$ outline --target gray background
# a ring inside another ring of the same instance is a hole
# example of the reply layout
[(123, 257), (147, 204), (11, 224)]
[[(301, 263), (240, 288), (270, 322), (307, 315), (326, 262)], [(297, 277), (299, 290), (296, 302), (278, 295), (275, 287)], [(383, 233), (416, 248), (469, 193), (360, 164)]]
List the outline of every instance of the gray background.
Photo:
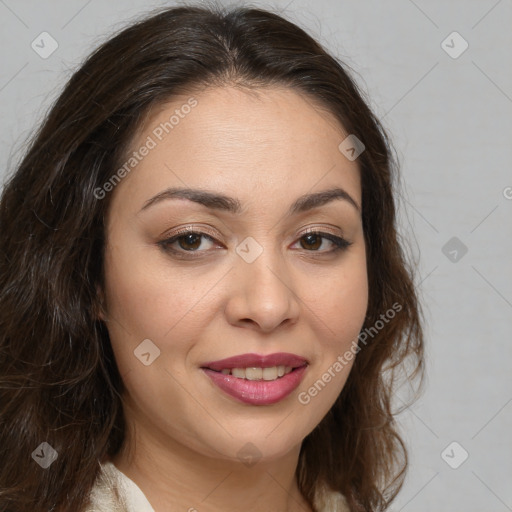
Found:
[[(411, 468), (404, 488), (391, 510), (396, 511), (504, 512), (512, 509), (512, 383), (510, 367), (512, 359), (512, 65), (512, 4), (510, 0), (441, 1), (411, 0), (376, 1), (288, 0), (253, 5), (275, 9), (305, 28), (356, 71), (359, 84), (369, 95), (373, 108), (391, 134), (401, 160), (403, 183), (400, 223), (403, 235), (410, 240), (419, 263), (417, 280), (425, 307), (428, 363), (428, 381), (422, 398), (408, 411), (398, 417), (411, 451)], [(3, 177), (12, 171), (23, 150), (25, 140), (60, 91), (64, 81), (90, 51), (114, 31), (147, 10), (173, 2), (74, 0), (0, 0), (0, 157)], [(60, 45), (52, 55), (43, 60), (30, 45), (43, 30), (49, 33)], [(447, 54), (461, 51), (463, 41), (450, 35), (456, 30), (470, 46), (456, 59)], [(469, 455), (463, 464), (464, 449)], [(397, 406), (403, 392), (397, 393)]]

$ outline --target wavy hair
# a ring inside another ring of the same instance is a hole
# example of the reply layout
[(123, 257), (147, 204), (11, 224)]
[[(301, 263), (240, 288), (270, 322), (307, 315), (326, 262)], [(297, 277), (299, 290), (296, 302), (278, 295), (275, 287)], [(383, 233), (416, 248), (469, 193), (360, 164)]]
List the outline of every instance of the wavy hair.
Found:
[[(401, 305), (399, 313), (362, 344), (344, 388), (323, 421), (303, 440), (296, 475), (300, 490), (311, 506), (320, 481), (344, 495), (353, 512), (386, 510), (402, 486), (407, 465), (407, 451), (398, 430), (391, 402), (397, 368), (408, 367), (408, 379), (423, 377), (424, 361), (421, 313), (412, 267), (408, 262), (396, 227), (397, 167), (390, 140), (345, 66), (300, 27), (278, 15), (261, 9), (182, 6), (157, 11), (123, 29), (96, 49), (72, 76), (33, 137), (22, 160), (7, 181), (0, 200), (0, 461), (0, 510), (16, 512), (82, 511), (100, 471), (100, 463), (118, 452), (126, 435), (122, 403), (123, 384), (114, 359), (106, 326), (98, 317), (98, 288), (103, 287), (104, 225), (111, 194), (100, 200), (94, 194), (118, 169), (141, 122), (151, 109), (170, 100), (176, 95), (206, 87), (234, 86), (255, 89), (275, 85), (292, 88), (333, 114), (347, 133), (356, 135), (367, 148), (358, 158), (362, 187), (363, 220), (369, 287), (369, 303), (363, 330), (372, 328), (393, 304)], [(59, 454), (50, 469), (44, 470), (30, 456), (45, 441)]]

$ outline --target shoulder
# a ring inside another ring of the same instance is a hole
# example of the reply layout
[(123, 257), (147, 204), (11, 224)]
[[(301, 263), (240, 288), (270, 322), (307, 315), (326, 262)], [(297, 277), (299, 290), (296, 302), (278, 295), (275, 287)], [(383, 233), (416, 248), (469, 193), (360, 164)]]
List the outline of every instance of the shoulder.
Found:
[(111, 462), (107, 462), (101, 465), (101, 471), (90, 493), (90, 501), (88, 507), (84, 512), (154, 512), (154, 510), (141, 490), (134, 482), (118, 469)]

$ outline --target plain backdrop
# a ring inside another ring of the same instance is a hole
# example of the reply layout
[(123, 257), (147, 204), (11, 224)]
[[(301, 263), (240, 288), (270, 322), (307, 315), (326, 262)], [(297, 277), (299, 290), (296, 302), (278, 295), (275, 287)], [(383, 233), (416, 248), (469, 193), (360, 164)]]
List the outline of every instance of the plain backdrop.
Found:
[[(412, 457), (407, 482), (391, 510), (409, 512), (505, 512), (512, 509), (512, 378), (512, 64), (512, 2), (508, 0), (390, 0), (386, 1), (328, 0), (289, 0), (270, 3), (254, 2), (250, 4), (277, 11), (303, 27), (354, 70), (354, 75), (392, 138), (400, 159), (403, 185), (400, 215), (401, 232), (419, 260), (417, 276), (426, 318), (428, 377), (424, 394), (399, 420)], [(152, 8), (174, 3), (137, 0), (46, 0), (0, 0), (0, 160), (3, 179), (15, 168), (27, 138), (61, 90), (64, 82), (89, 52), (114, 32)], [(59, 46), (45, 59), (31, 47), (46, 31)]]

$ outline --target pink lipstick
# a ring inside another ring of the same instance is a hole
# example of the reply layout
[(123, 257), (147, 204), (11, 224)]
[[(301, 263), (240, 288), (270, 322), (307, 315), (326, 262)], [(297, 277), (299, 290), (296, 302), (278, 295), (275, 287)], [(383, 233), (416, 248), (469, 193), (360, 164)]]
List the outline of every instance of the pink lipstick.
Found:
[(227, 394), (241, 402), (253, 405), (269, 405), (280, 401), (292, 393), (298, 386), (302, 380), (307, 369), (308, 361), (304, 358), (290, 353), (276, 353), (271, 355), (244, 354), (202, 364), (201, 368), (214, 384)]

